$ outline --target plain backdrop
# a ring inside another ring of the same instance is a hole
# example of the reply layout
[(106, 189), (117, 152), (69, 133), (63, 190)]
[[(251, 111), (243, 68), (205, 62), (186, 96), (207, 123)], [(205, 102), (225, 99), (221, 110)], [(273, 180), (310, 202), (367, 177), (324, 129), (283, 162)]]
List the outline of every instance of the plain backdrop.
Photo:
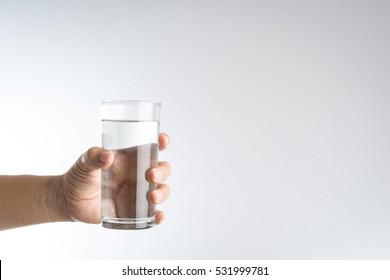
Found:
[(162, 225), (146, 231), (120, 231), (79, 223), (61, 223), (40, 225), (0, 232), (0, 258), (89, 259), (387, 259), (390, 254), (390, 2), (376, 0), (342, 1), (168, 0), (163, 1), (101, 0), (20, 1), (0, 0), (0, 80), (1, 174), (63, 174), (88, 147), (100, 145), (99, 101), (109, 99), (136, 99), (162, 101), (161, 129), (170, 135), (173, 144), (159, 156), (171, 163), (174, 172), (168, 182), (172, 190), (171, 198), (159, 208), (166, 212), (166, 220)]

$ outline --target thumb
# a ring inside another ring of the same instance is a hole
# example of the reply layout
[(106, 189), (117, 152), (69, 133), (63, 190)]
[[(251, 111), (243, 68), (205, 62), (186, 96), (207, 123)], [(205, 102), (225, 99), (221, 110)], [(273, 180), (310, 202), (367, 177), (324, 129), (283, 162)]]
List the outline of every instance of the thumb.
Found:
[(104, 169), (109, 167), (112, 163), (114, 159), (114, 155), (112, 151), (105, 150), (99, 147), (94, 147), (92, 148), (91, 148), (81, 156), (77, 162), (78, 167), (82, 170), (86, 172), (90, 172), (99, 169)]

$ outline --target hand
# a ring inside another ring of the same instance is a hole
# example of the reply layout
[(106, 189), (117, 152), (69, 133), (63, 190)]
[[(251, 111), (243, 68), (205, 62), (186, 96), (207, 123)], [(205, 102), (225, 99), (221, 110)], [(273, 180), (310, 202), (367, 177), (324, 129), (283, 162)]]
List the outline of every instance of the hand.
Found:
[[(71, 220), (75, 220), (88, 223), (100, 223), (101, 215), (101, 169), (106, 169), (110, 167), (114, 160), (114, 156), (113, 152), (96, 147), (90, 149), (80, 157), (67, 173), (63, 175), (62, 182), (59, 186), (60, 202), (63, 213)], [(148, 181), (157, 184), (157, 188), (150, 193), (152, 203), (157, 204), (164, 202), (168, 197), (171, 189), (164, 182), (169, 176), (171, 172), (170, 164), (167, 162), (159, 162), (158, 167), (148, 170), (146, 176)], [(160, 151), (165, 149), (169, 145), (170, 139), (166, 134), (161, 133), (159, 137), (159, 147)], [(156, 211), (156, 224), (162, 223), (165, 214), (161, 211)]]

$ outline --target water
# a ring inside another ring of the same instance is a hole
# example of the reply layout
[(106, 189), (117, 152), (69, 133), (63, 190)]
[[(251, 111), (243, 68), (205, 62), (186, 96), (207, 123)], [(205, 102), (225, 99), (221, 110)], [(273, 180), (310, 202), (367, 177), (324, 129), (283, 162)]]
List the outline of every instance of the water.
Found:
[[(114, 163), (107, 169), (102, 171), (102, 216), (103, 226), (108, 228), (129, 229), (138, 229), (149, 228), (155, 224), (155, 209), (154, 204), (150, 202), (150, 191), (156, 188), (155, 184), (149, 183), (146, 179), (146, 174), (147, 170), (157, 166), (158, 158), (158, 122), (109, 122), (105, 121), (103, 127), (103, 147), (112, 150), (115, 155)], [(151, 140), (156, 143), (149, 143), (123, 148), (126, 142), (132, 144)], [(141, 130), (146, 136), (137, 136), (136, 133), (141, 133)], [(133, 138), (137, 138), (135, 142)], [(124, 141), (127, 139), (132, 141)]]

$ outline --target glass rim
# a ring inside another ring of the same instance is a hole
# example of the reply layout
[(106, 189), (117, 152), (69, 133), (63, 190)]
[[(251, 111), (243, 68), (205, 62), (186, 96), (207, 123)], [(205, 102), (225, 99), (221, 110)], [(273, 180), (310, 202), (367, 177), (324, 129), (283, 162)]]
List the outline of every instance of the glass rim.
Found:
[(136, 104), (143, 105), (141, 104), (150, 105), (161, 105), (161, 102), (159, 101), (140, 100), (139, 100), (103, 100), (102, 102), (101, 100), (101, 105), (127, 105)]

